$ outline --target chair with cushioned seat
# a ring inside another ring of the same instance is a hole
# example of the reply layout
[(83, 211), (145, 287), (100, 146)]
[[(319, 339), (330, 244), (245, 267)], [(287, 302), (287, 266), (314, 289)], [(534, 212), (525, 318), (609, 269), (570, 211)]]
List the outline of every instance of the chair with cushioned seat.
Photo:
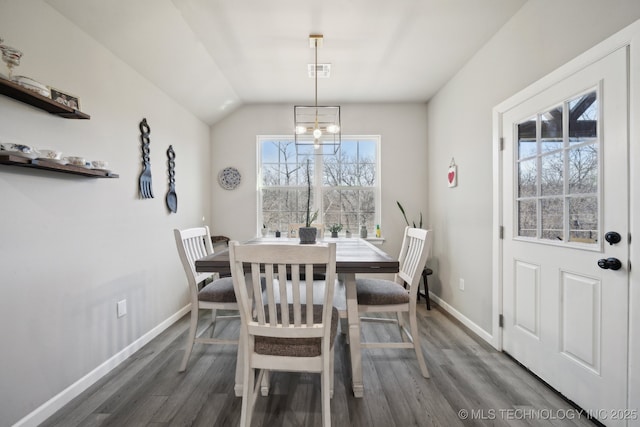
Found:
[[(280, 244), (241, 244), (232, 240), (228, 249), (234, 286), (240, 308), (241, 322), (241, 331), (240, 335), (243, 370), (242, 405), (240, 426), (250, 426), (254, 406), (266, 371), (313, 372), (321, 374), (322, 425), (331, 426), (330, 400), (333, 378), (333, 344), (335, 340), (339, 315), (333, 303), (335, 281), (336, 243), (325, 243), (314, 245)], [(323, 284), (313, 280), (314, 265), (317, 270), (321, 265), (325, 279)], [(323, 287), (322, 300), (314, 302), (314, 285)], [(252, 289), (255, 303), (248, 297)], [(260, 370), (256, 380), (255, 370)], [(264, 286), (258, 284), (264, 278)], [(300, 278), (303, 272), (305, 279)]]
[[(185, 371), (194, 343), (217, 344), (237, 344), (238, 340), (214, 338), (214, 334), (217, 320), (221, 319), (238, 318), (240, 315), (217, 316), (217, 310), (230, 310), (237, 311), (238, 307), (233, 286), (233, 281), (231, 277), (219, 278), (217, 273), (198, 273), (195, 269), (195, 261), (214, 252), (208, 226), (181, 230), (174, 228), (174, 234), (179, 255), (186, 274), (189, 288), (191, 305), (191, 314), (190, 325), (185, 352), (179, 371)], [(199, 313), (199, 309), (208, 309), (212, 311), (212, 321), (198, 334), (197, 334)], [(204, 333), (211, 327), (210, 337), (203, 337)], [(209, 279), (214, 279), (208, 284)]]
[[(422, 375), (427, 379), (429, 375), (420, 344), (416, 313), (416, 306), (417, 296), (421, 275), (430, 251), (431, 243), (431, 232), (423, 229), (406, 227), (399, 257), (399, 272), (395, 274), (394, 280), (390, 280), (363, 278), (356, 278), (358, 308), (360, 313), (396, 313), (397, 319), (360, 317), (362, 321), (397, 322), (403, 342), (361, 342), (361, 348), (414, 348)], [(404, 313), (408, 314), (409, 330), (405, 327)], [(405, 289), (405, 283), (409, 288)], [(409, 340), (405, 342), (405, 336)]]

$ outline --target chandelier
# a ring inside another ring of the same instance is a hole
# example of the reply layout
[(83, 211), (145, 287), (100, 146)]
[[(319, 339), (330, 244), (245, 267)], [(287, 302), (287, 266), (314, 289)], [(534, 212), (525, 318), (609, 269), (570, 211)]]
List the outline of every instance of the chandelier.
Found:
[(311, 145), (316, 149), (326, 146), (334, 151), (322, 149), (322, 154), (333, 154), (337, 153), (341, 140), (340, 106), (318, 106), (318, 47), (322, 47), (323, 35), (309, 35), (310, 47), (315, 48), (315, 66), (313, 71), (315, 82), (315, 101), (313, 106), (294, 106), (294, 137), (296, 146)]

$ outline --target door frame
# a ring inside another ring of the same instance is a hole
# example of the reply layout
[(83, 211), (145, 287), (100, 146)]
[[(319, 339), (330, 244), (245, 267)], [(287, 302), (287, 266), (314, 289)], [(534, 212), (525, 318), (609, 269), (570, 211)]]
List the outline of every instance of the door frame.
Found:
[[(640, 75), (640, 19), (542, 78), (493, 108), (492, 141), (493, 185), (493, 209), (492, 268), (492, 324), (491, 343), (497, 350), (502, 350), (502, 330), (499, 324), (500, 317), (503, 312), (503, 276), (503, 246), (499, 228), (503, 225), (502, 209), (503, 203), (503, 163), (501, 145), (504, 113), (555, 84), (622, 47), (629, 46), (629, 127), (628, 131), (629, 203), (629, 232), (633, 236), (640, 228), (640, 199), (640, 185), (634, 185), (640, 178), (640, 171), (636, 171), (636, 166), (640, 166), (640, 78), (635, 77)], [(628, 370), (629, 374), (627, 402), (629, 408), (640, 408), (640, 362), (633, 364), (634, 359), (640, 361), (640, 276), (631, 268), (629, 274), (629, 305)], [(640, 251), (634, 249), (635, 244), (629, 246), (629, 261), (640, 270)], [(630, 425), (640, 426), (640, 420), (630, 421)], [(640, 240), (640, 233), (634, 237)]]

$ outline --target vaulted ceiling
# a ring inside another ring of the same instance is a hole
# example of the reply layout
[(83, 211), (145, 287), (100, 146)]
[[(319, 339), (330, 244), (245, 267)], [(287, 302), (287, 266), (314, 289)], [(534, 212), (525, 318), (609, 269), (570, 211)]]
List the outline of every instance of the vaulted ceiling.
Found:
[(469, 60), (527, 0), (520, 0), (168, 0), (45, 0), (55, 9), (206, 123), (212, 124), (242, 104), (275, 102), (313, 104), (314, 80), (307, 75), (307, 65), (314, 63), (314, 50), (309, 47), (308, 35), (324, 34), (324, 45), (318, 51), (318, 63), (331, 63), (331, 78), (318, 80), (318, 104), (408, 102), (426, 102)]

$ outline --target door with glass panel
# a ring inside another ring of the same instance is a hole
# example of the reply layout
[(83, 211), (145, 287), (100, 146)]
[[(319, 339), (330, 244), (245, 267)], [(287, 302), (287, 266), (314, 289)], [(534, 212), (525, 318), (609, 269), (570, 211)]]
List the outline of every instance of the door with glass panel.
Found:
[(600, 409), (625, 408), (627, 387), (628, 242), (629, 204), (628, 151), (627, 54), (625, 47), (560, 81), (503, 114), (503, 215), (504, 227), (503, 254), (503, 349), (567, 397), (609, 425), (617, 425)]

